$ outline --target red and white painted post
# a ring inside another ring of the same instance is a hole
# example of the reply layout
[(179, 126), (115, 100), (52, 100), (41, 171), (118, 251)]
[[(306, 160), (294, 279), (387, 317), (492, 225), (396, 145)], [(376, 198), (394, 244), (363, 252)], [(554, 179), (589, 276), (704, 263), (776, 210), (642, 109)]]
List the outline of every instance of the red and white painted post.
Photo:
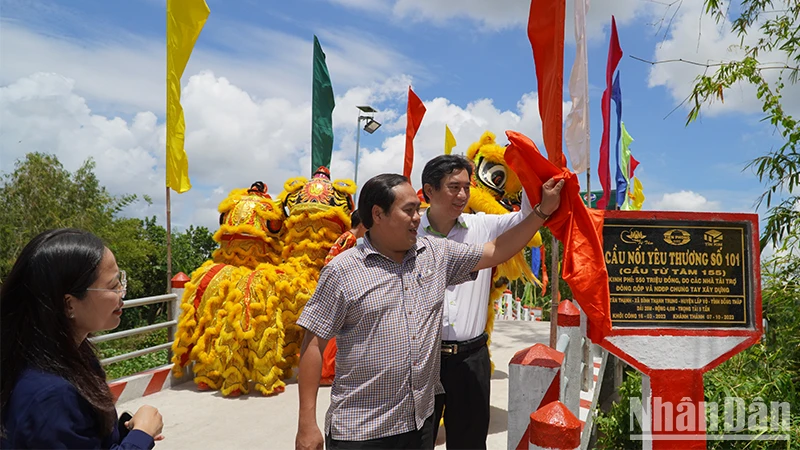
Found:
[(513, 296), (511, 290), (505, 290), (502, 297), (501, 296), (504, 314), (503, 319), (506, 320), (512, 320), (512, 312)]
[[(185, 273), (180, 272), (171, 278), (171, 293), (176, 294), (177, 300), (171, 303), (168, 309), (168, 316), (167, 320), (178, 320), (181, 313), (181, 309), (180, 307), (184, 291), (185, 284), (191, 280)], [(170, 342), (174, 341), (177, 328), (176, 326), (168, 328), (168, 341)], [(171, 360), (172, 354), (170, 349), (169, 356), (169, 360)]]
[[(557, 333), (559, 344), (557, 349), (565, 353), (564, 363), (562, 369), (564, 379), (561, 385), (560, 399), (575, 416), (579, 415), (580, 400), (581, 374), (582, 344), (580, 311), (576, 308), (570, 300), (564, 300), (558, 305), (557, 324)], [(564, 336), (568, 338), (567, 348), (562, 348)]]
[(508, 432), (508, 450), (526, 450), (528, 446), (528, 431), (530, 420), (530, 415), (542, 406), (558, 400), (560, 389), (560, 372), (564, 357), (562, 353), (543, 344), (538, 343), (528, 348), (517, 352), (509, 363)]
[(544, 406), (530, 415), (528, 450), (577, 450), (581, 444), (581, 424), (577, 417), (561, 402), (555, 401)]

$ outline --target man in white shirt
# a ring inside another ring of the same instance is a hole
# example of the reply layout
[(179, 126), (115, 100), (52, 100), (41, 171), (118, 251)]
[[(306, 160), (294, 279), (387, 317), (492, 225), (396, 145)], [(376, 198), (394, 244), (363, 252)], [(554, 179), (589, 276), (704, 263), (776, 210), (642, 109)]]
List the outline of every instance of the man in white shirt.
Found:
[[(486, 326), (492, 268), (480, 270), (476, 280), (447, 288), (443, 309), (442, 345), (440, 378), (446, 394), (436, 396), (434, 424), (438, 424), (443, 413), (448, 449), (485, 449), (489, 423), (491, 366), (487, 345)], [(549, 217), (538, 208), (532, 208), (523, 192), (521, 211), (504, 215), (464, 214), (463, 210), (470, 196), (471, 163), (462, 156), (441, 155), (428, 162), (422, 173), (423, 195), (430, 206), (422, 217), (418, 231), (420, 236), (436, 236), (463, 243), (481, 243), (495, 238), (522, 221), (532, 210), (542, 219)]]

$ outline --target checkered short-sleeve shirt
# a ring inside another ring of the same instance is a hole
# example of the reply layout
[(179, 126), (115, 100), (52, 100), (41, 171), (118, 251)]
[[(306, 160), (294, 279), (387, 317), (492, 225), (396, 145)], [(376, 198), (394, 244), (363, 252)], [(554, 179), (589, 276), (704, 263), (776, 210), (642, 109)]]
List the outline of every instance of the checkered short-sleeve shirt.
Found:
[(416, 246), (407, 252), (402, 263), (397, 263), (375, 250), (366, 236), (356, 247), (341, 254), (322, 270), (317, 288), (298, 320), (298, 324), (323, 339), (337, 338), (336, 373), (331, 392), (331, 405), (326, 415), (325, 433), (337, 440), (360, 441), (391, 436), (419, 429), (433, 412), (434, 394), (443, 392), (439, 381), (442, 310), (445, 287), (474, 279), (477, 274), (473, 270), (482, 256), (482, 245), (467, 245), (448, 240), (425, 237), (418, 238)]

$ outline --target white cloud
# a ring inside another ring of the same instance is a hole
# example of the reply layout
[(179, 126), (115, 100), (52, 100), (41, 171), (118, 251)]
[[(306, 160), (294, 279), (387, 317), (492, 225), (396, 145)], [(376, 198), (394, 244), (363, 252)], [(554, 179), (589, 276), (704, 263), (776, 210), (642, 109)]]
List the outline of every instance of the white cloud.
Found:
[[(231, 189), (245, 187), (258, 180), (266, 182), (271, 193), (278, 194), (287, 178), (310, 173), (310, 104), (277, 97), (260, 100), (227, 79), (206, 71), (189, 78), (182, 100), (187, 122), (186, 146), (193, 189), (181, 195), (172, 194), (173, 225), (180, 228), (193, 224), (216, 229), (218, 216), (216, 206)], [(74, 171), (87, 157), (95, 158), (97, 179), (113, 194), (133, 193), (150, 195), (154, 203), (150, 205), (140, 202), (130, 207), (126, 214), (139, 217), (155, 215), (164, 220), (164, 125), (152, 111), (137, 112), (131, 120), (94, 113), (86, 99), (76, 92), (76, 81), (54, 73), (37, 73), (0, 88), (0, 145), (4, 150), (0, 170), (10, 171), (14, 161), (33, 151), (55, 154), (68, 170)], [(404, 75), (378, 84), (355, 87), (337, 99), (338, 106), (334, 116), (337, 145), (334, 150), (331, 167), (334, 178), (353, 178), (354, 170), (356, 104), (370, 103), (382, 110), (376, 117), (386, 125), (375, 135), (383, 138), (379, 148), (362, 147), (359, 179), (361, 183), (380, 172), (402, 172), (405, 115), (397, 113), (404, 109), (409, 78)], [(428, 110), (415, 141), (415, 169), (411, 177), (416, 186), (425, 161), (443, 152), (444, 124), (450, 125), (459, 143), (454, 151), (461, 153), (487, 129), (497, 133), (499, 143), (505, 143), (504, 130), (513, 129), (527, 134), (536, 141), (542, 141), (536, 94), (525, 94), (514, 111), (499, 110), (490, 99), (480, 99), (461, 107), (441, 97), (425, 102)]]
[(691, 191), (682, 190), (674, 193), (667, 193), (663, 194), (662, 198), (654, 201), (648, 205), (649, 202), (645, 201), (645, 205), (650, 206), (646, 209), (666, 211), (691, 211), (695, 212), (706, 211), (720, 211), (720, 202), (709, 200), (702, 195)]
[[(730, 32), (731, 22), (728, 18), (718, 25), (712, 17), (703, 14), (703, 1), (682, 1), (669, 31), (669, 37), (655, 47), (653, 61), (684, 60), (705, 64), (710, 64), (740, 59), (744, 54), (739, 46), (741, 41), (739, 37)], [(704, 73), (711, 76), (716, 69), (692, 65), (682, 62), (671, 62), (655, 65), (651, 68), (648, 81), (650, 87), (663, 86), (669, 91), (676, 103), (682, 102), (691, 94), (695, 78)], [(717, 100), (706, 108), (703, 112), (712, 116), (725, 112), (738, 112), (755, 113), (761, 111), (761, 103), (756, 96), (756, 90), (752, 85), (740, 83), (724, 93), (724, 102)], [(800, 90), (787, 85), (783, 92), (783, 104), (790, 114), (800, 113)], [(779, 51), (761, 53), (758, 59), (763, 62), (776, 62), (785, 61), (787, 55)], [(752, 44), (764, 36), (755, 24), (744, 42)], [(780, 70), (766, 70), (763, 75), (771, 83), (777, 82)], [(688, 101), (686, 107), (690, 106)]]
[[(7, 85), (36, 72), (53, 72), (74, 80), (76, 92), (93, 103), (95, 109), (126, 113), (149, 110), (162, 117), (165, 109), (165, 49), (163, 40), (132, 35), (118, 29), (96, 30), (92, 36), (79, 41), (52, 30), (40, 30), (26, 27), (17, 22), (3, 19), (1, 25), (0, 53), (4, 57), (0, 71), (0, 84)], [(285, 98), (294, 102), (310, 101), (312, 35), (302, 38), (274, 30), (264, 29), (220, 19), (221, 25), (205, 29), (184, 73), (183, 82), (185, 87), (190, 76), (204, 70), (210, 70), (246, 90), (255, 98)], [(346, 29), (322, 30), (318, 33), (327, 56), (327, 61), (335, 90), (345, 90), (406, 73), (425, 77), (425, 72), (416, 62), (395, 50), (380, 38), (368, 35), (361, 40), (347, 39), (352, 33)]]
[[(516, 0), (439, 0), (435, 1), (425, 0), (328, 0), (346, 7), (370, 11), (390, 11), (395, 18), (405, 20), (409, 19), (420, 22), (427, 22), (442, 26), (448, 25), (451, 19), (465, 19), (475, 23), (485, 31), (493, 31), (510, 28), (523, 27), (527, 24), (531, 2)], [(591, 39), (598, 40), (604, 37), (604, 31), (609, 29), (611, 16), (615, 15), (618, 25), (627, 24), (648, 8), (648, 4), (639, 0), (595, 0), (591, 3), (587, 18), (587, 36)], [(568, 42), (573, 42), (573, 1), (566, 1), (566, 16), (565, 34)]]

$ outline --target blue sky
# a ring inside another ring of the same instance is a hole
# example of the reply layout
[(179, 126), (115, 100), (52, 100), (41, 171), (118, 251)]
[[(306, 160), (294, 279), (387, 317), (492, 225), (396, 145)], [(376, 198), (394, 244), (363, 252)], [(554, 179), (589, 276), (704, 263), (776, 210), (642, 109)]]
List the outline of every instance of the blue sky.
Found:
[[(216, 207), (229, 191), (263, 179), (275, 195), (290, 176), (309, 175), (312, 38), (317, 34), (327, 55), (337, 103), (334, 118), (336, 140), (332, 165), (333, 178), (353, 178), (357, 105), (374, 105), (384, 126), (373, 135), (361, 134), (360, 183), (376, 173), (402, 170), (406, 92), (409, 83), (429, 108), (415, 143), (417, 154), (412, 180), (416, 186), (425, 161), (442, 152), (444, 123), (455, 132), (460, 153), (489, 129), (505, 144), (504, 130), (513, 129), (528, 134), (542, 147), (532, 54), (525, 30), (529, 2), (513, 0), (331, 0), (257, 1), (243, 0), (208, 0), (211, 14), (182, 79), (190, 174), (194, 188), (186, 194), (173, 196), (173, 224), (181, 228), (193, 224), (216, 229)], [(67, 2), (3, 0), (0, 36), (0, 172), (13, 171), (13, 162), (31, 150), (55, 153), (71, 171), (89, 156), (97, 162), (97, 175), (112, 193), (150, 194), (153, 205), (141, 202), (129, 208), (125, 214), (164, 216), (164, 36), (165, 4), (163, 0)], [(624, 56), (620, 64), (624, 123), (635, 140), (631, 151), (641, 163), (637, 172), (647, 195), (644, 209), (751, 212), (762, 185), (744, 164), (779, 144), (770, 127), (761, 121), (750, 87), (736, 88), (692, 125), (685, 127), (686, 106), (676, 108), (690, 91), (692, 79), (703, 69), (679, 63), (652, 66), (629, 58), (631, 54), (649, 60), (681, 58), (702, 62), (730, 58), (735, 37), (700, 14), (701, 0), (683, 0), (678, 10), (660, 3), (631, 0), (594, 1), (588, 18), (592, 188), (600, 187), (596, 169), (602, 130), (600, 99), (604, 86), (610, 17), (615, 14)], [(564, 83), (565, 117), (570, 105), (567, 84), (575, 53), (572, 19), (572, 1), (568, 1)], [(800, 110), (800, 93), (792, 92), (785, 98), (790, 111)]]

